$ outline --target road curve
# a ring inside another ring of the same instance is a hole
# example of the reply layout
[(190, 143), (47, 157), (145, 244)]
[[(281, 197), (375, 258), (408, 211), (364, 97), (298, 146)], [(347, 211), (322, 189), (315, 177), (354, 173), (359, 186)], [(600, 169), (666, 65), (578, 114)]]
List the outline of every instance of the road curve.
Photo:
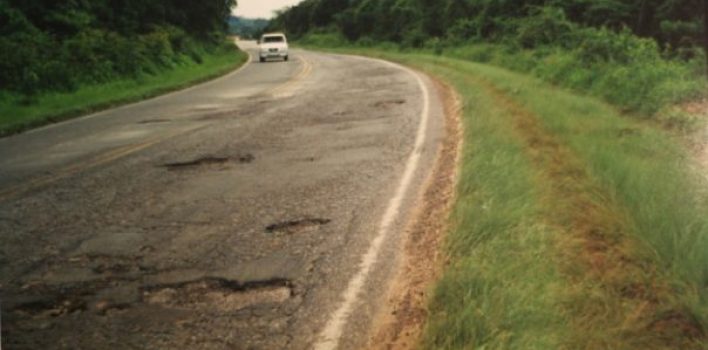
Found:
[[(370, 328), (402, 251), (403, 229), (433, 165), (443, 132), (442, 109), (435, 90), (426, 77), (383, 61), (294, 50), (290, 62), (249, 63), (238, 71), (217, 80), (166, 96), (0, 139), (0, 307), (2, 311), (2, 345), (8, 349), (226, 349), (351, 349), (365, 346)], [(241, 46), (252, 51), (255, 45), (245, 42)]]

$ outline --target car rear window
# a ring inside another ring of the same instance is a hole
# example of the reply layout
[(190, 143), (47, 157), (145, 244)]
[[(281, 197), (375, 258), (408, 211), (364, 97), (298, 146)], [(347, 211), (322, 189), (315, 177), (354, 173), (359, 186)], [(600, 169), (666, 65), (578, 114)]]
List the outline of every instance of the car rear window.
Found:
[(266, 36), (265, 38), (264, 36), (263, 42), (268, 43), (273, 43), (284, 42), (284, 37), (282, 36)]

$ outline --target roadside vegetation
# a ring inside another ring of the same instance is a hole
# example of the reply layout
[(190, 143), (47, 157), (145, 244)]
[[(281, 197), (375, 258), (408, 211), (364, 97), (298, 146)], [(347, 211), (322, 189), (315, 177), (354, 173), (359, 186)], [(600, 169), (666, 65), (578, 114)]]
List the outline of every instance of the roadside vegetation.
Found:
[(620, 110), (599, 100), (562, 90), (531, 77), (492, 66), (432, 55), (365, 49), (337, 50), (385, 58), (410, 65), (450, 82), (464, 98), (464, 145), (457, 198), (446, 248), (451, 262), (435, 289), (423, 345), (429, 349), (492, 348), (538, 349), (566, 348), (571, 349), (703, 349), (707, 344), (708, 274), (708, 195), (694, 189), (708, 186), (703, 178), (690, 171), (689, 159), (681, 144), (665, 131), (624, 115)]
[(213, 1), (190, 5), (177, 0), (167, 1), (158, 0), (119, 4), (108, 1), (25, 1), (5, 0), (0, 3), (0, 135), (20, 131), (24, 129), (118, 104), (140, 99), (169, 91), (225, 73), (245, 61), (246, 55), (236, 50), (233, 43), (226, 40), (226, 20), (235, 1)]
[(464, 99), (464, 144), (456, 204), (445, 248), (450, 260), (434, 290), (421, 346), (426, 349), (706, 349), (708, 341), (708, 182), (690, 165), (693, 160), (678, 133), (692, 133), (703, 121), (680, 110), (676, 104), (705, 96), (705, 56), (700, 39), (703, 32), (702, 2), (680, 1), (522, 1), (513, 3), (481, 1), (364, 1), (308, 0), (272, 21), (272, 29), (285, 29), (304, 46), (380, 57), (412, 66), (451, 83)]
[(668, 107), (677, 103), (702, 96), (705, 90), (706, 57), (702, 48), (704, 27), (703, 2), (695, 0), (666, 0), (653, 2), (640, 0), (603, 0), (494, 2), (478, 0), (463, 1), (455, 0), (436, 1), (424, 0), (359, 0), (351, 3), (340, 0), (307, 0), (271, 21), (270, 29), (285, 29), (292, 38), (300, 38), (303, 44), (334, 46), (346, 45), (426, 52), (483, 63), (487, 63), (534, 75), (548, 82), (600, 97), (627, 112), (633, 113), (642, 118), (661, 119), (665, 124), (689, 129), (695, 121)]

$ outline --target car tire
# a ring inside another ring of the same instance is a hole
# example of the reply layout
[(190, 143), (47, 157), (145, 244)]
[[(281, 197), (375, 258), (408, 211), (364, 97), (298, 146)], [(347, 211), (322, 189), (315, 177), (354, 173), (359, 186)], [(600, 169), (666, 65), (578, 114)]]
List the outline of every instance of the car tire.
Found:
[(265, 58), (261, 57), (260, 58), (260, 62), (263, 63), (266, 61)]
[(287, 62), (289, 58), (288, 56), (284, 56), (284, 61), (286, 61)]

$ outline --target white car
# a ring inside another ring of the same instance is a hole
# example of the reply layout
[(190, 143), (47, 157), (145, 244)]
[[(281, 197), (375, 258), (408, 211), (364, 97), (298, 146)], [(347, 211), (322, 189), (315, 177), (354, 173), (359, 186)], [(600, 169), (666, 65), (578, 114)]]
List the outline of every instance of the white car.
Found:
[(287, 40), (285, 35), (281, 33), (269, 33), (261, 36), (260, 40), (258, 41), (259, 45), (259, 54), (260, 62), (264, 62), (268, 59), (273, 58), (281, 58), (285, 61), (288, 61), (288, 49), (289, 51)]

